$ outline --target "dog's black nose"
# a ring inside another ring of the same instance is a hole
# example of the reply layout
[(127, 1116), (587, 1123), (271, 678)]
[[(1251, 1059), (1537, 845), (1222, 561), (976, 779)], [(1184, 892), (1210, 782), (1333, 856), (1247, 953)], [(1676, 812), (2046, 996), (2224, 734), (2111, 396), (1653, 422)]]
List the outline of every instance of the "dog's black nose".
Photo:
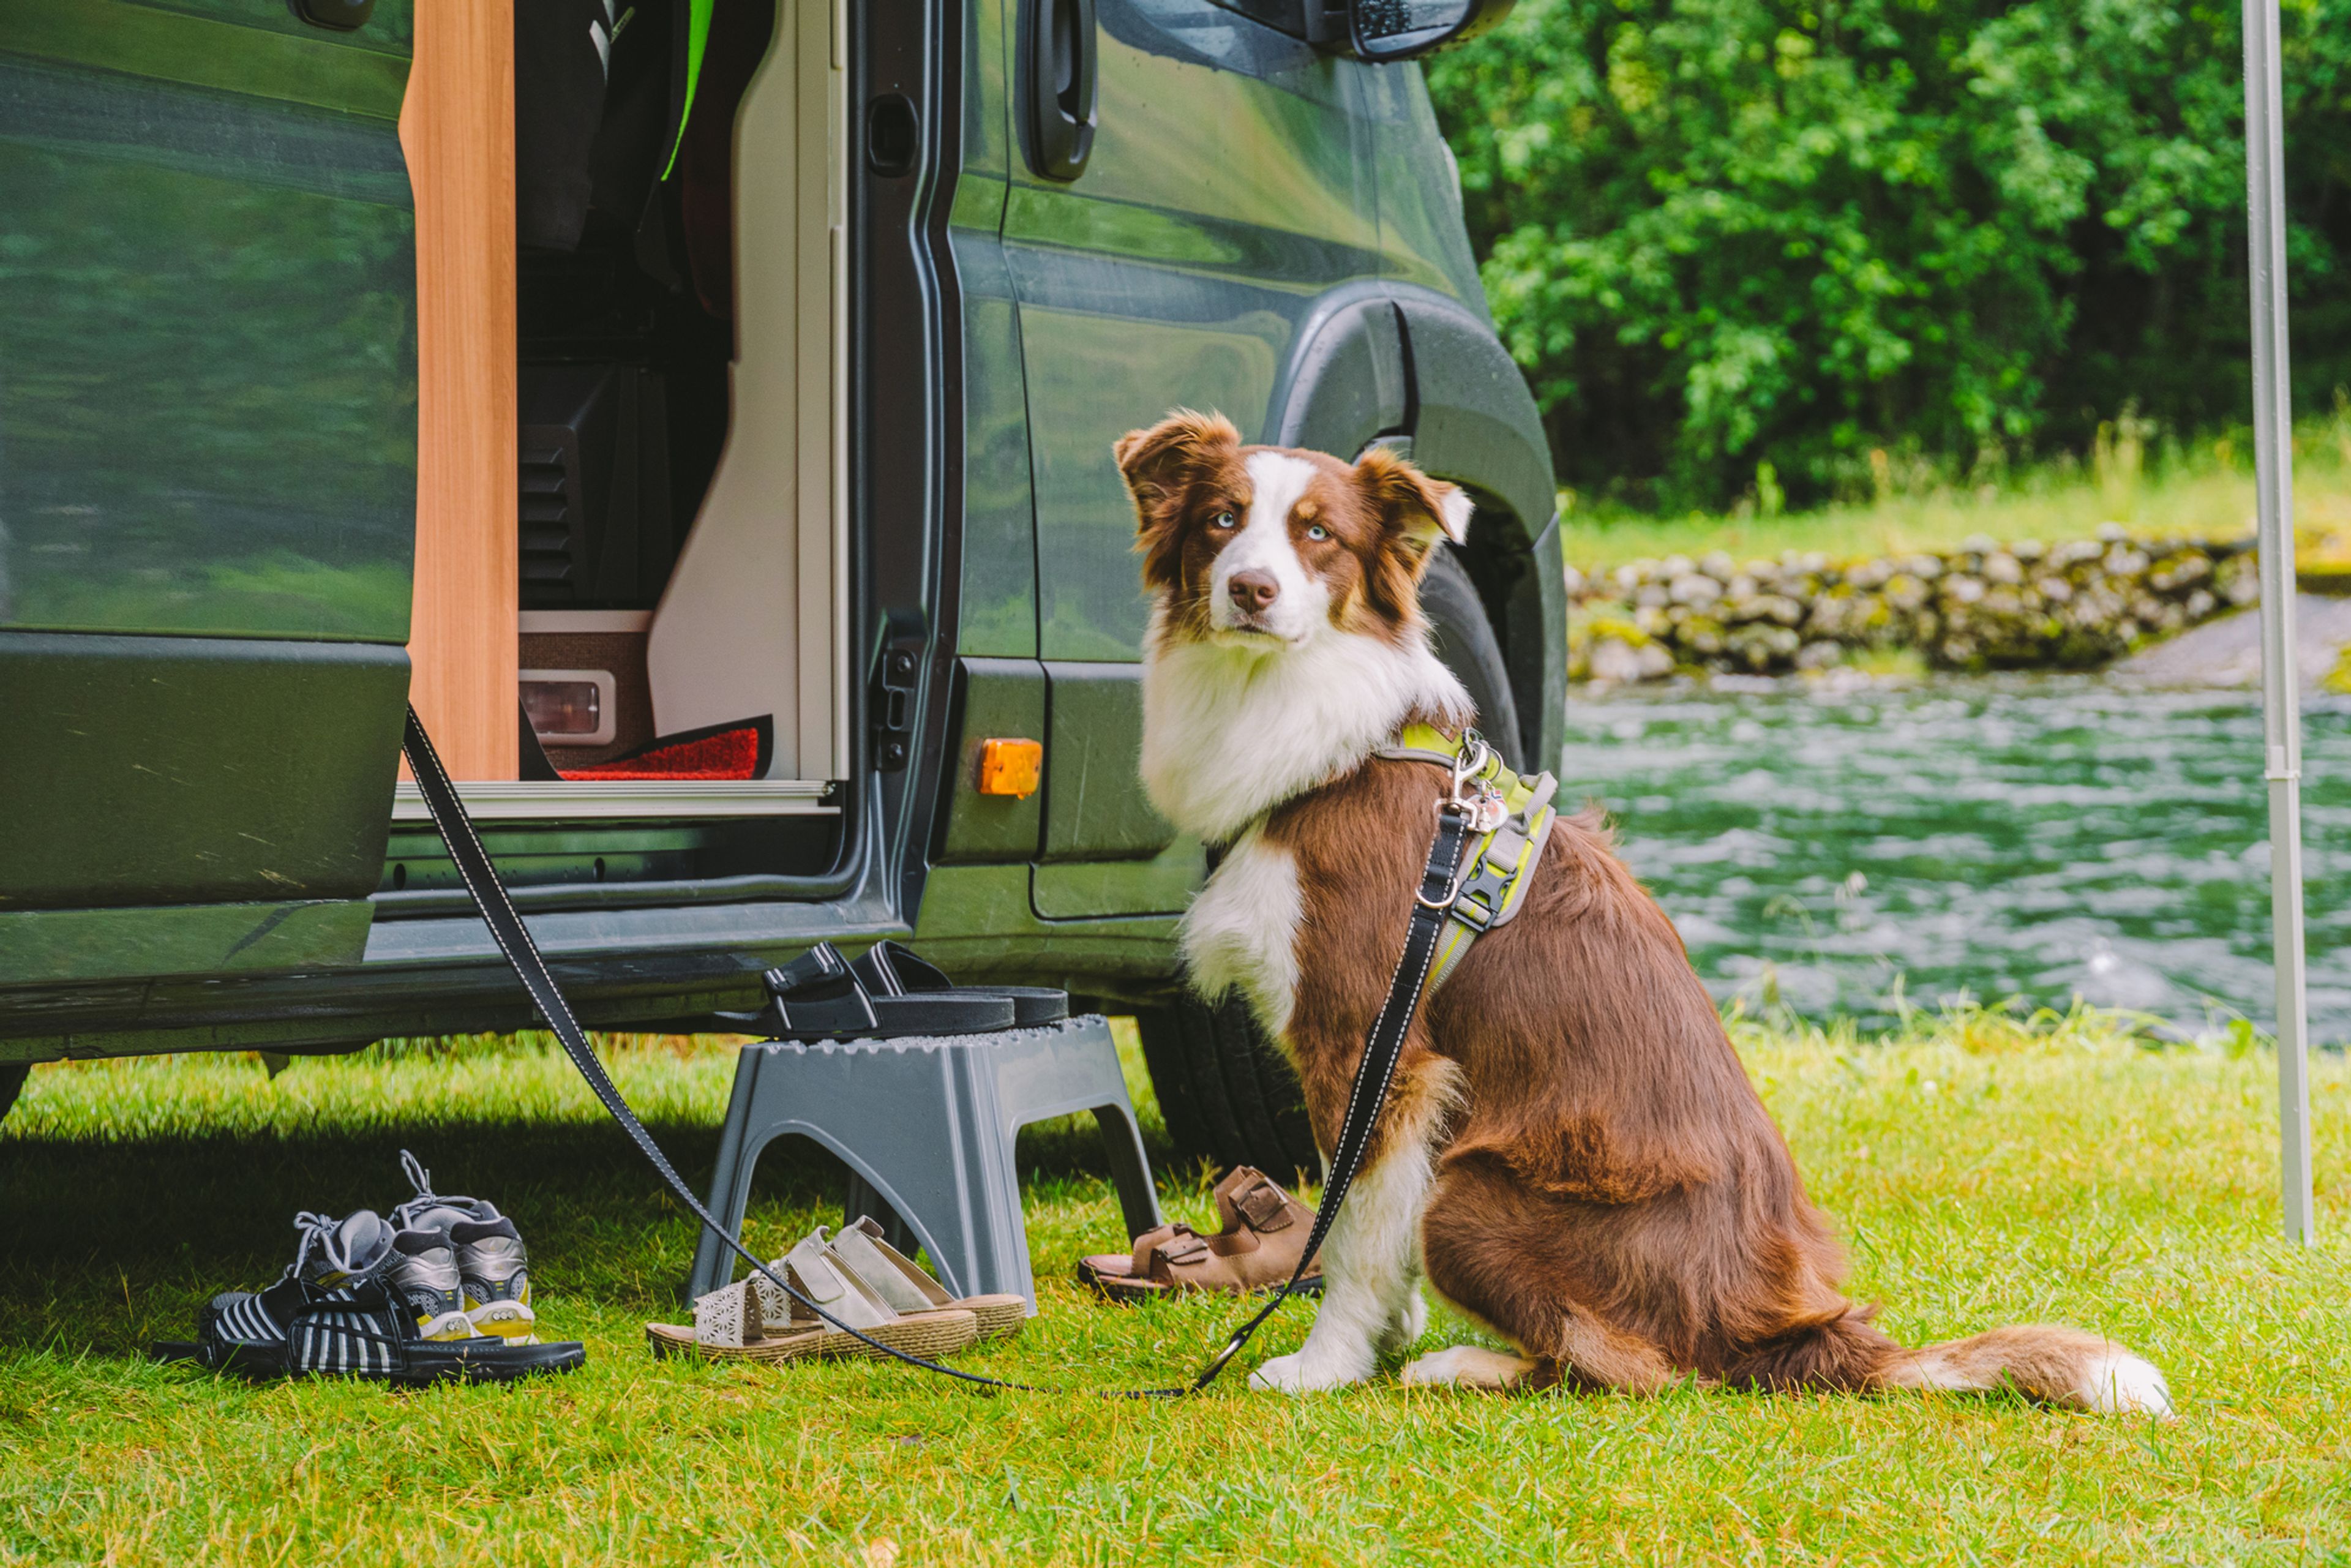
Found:
[(1235, 606), (1245, 612), (1260, 612), (1272, 604), (1279, 593), (1278, 585), (1270, 573), (1255, 570), (1244, 570), (1234, 574), (1228, 580), (1228, 592)]

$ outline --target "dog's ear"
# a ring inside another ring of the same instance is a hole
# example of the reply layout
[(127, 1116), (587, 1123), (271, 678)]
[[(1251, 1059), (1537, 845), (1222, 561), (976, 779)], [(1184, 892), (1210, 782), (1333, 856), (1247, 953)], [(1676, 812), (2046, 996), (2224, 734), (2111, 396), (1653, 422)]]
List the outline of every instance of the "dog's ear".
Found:
[(1116, 461), (1137, 507), (1139, 526), (1149, 528), (1157, 502), (1179, 494), (1192, 477), (1230, 460), (1238, 452), (1239, 432), (1219, 413), (1177, 409), (1152, 428), (1129, 432), (1113, 444)]
[(1391, 449), (1375, 446), (1366, 451), (1354, 465), (1353, 477), (1381, 529), (1378, 550), (1364, 584), (1372, 601), (1397, 621), (1409, 622), (1417, 616), (1417, 589), (1433, 555), (1432, 547), (1440, 537), (1459, 544), (1465, 539), (1473, 503), (1457, 486), (1432, 479)]
[(1238, 456), (1239, 432), (1219, 413), (1177, 409), (1153, 428), (1130, 432), (1114, 444), (1114, 455), (1134, 505), (1137, 522), (1136, 549), (1144, 555), (1144, 578), (1147, 589), (1168, 589), (1176, 586), (1181, 546), (1181, 508), (1188, 487), (1199, 478), (1232, 463)]
[(1408, 573), (1409, 580), (1416, 584), (1426, 569), (1433, 543), (1441, 537), (1458, 545), (1464, 542), (1473, 509), (1471, 499), (1458, 486), (1433, 479), (1390, 449), (1375, 446), (1366, 451), (1354, 465), (1354, 477), (1382, 529), (1384, 551)]

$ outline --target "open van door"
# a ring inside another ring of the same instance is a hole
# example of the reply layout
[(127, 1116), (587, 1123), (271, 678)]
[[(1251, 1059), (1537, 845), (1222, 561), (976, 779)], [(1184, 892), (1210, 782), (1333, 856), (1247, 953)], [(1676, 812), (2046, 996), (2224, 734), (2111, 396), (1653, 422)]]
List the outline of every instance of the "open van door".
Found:
[[(408, 671), (417, 447), (414, 217), (397, 128), (413, 45), (409, 0), (214, 0), (168, 8), (113, 0), (0, 1), (0, 1014), (20, 1036), (62, 990), (102, 983), (358, 961), (382, 866)], [(120, 1027), (136, 1027), (143, 986), (122, 984)]]

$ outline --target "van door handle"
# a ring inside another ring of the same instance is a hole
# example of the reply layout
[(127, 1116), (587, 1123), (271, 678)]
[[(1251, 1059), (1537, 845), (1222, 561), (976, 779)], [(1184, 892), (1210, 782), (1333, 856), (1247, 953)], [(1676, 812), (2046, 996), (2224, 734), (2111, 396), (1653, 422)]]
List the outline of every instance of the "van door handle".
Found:
[(1029, 162), (1040, 177), (1073, 181), (1083, 172), (1091, 153), (1097, 120), (1099, 78), (1095, 0), (1024, 0), (1022, 53), (1025, 67)]
[(365, 26), (370, 19), (375, 0), (297, 0), (296, 12), (301, 20), (322, 28), (341, 32), (354, 31)]

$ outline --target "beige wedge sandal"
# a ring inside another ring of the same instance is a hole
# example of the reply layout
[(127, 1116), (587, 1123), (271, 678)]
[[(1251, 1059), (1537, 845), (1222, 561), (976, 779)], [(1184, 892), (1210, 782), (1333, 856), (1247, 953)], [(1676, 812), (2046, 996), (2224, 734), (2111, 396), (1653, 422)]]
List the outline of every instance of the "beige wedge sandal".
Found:
[(882, 1227), (870, 1217), (862, 1217), (833, 1236), (829, 1248), (831, 1259), (902, 1313), (956, 1307), (969, 1311), (977, 1318), (979, 1338), (983, 1343), (1016, 1334), (1028, 1319), (1028, 1300), (1019, 1294), (1002, 1293), (952, 1298), (939, 1281), (886, 1241)]
[[(824, 1321), (756, 1273), (696, 1300), (692, 1326), (648, 1322), (646, 1332), (652, 1354), (770, 1363), (804, 1359), (883, 1358), (883, 1352)], [(979, 1318), (960, 1307), (901, 1312), (833, 1256), (820, 1226), (771, 1267), (835, 1319), (890, 1349), (931, 1361), (969, 1348), (980, 1338)]]

